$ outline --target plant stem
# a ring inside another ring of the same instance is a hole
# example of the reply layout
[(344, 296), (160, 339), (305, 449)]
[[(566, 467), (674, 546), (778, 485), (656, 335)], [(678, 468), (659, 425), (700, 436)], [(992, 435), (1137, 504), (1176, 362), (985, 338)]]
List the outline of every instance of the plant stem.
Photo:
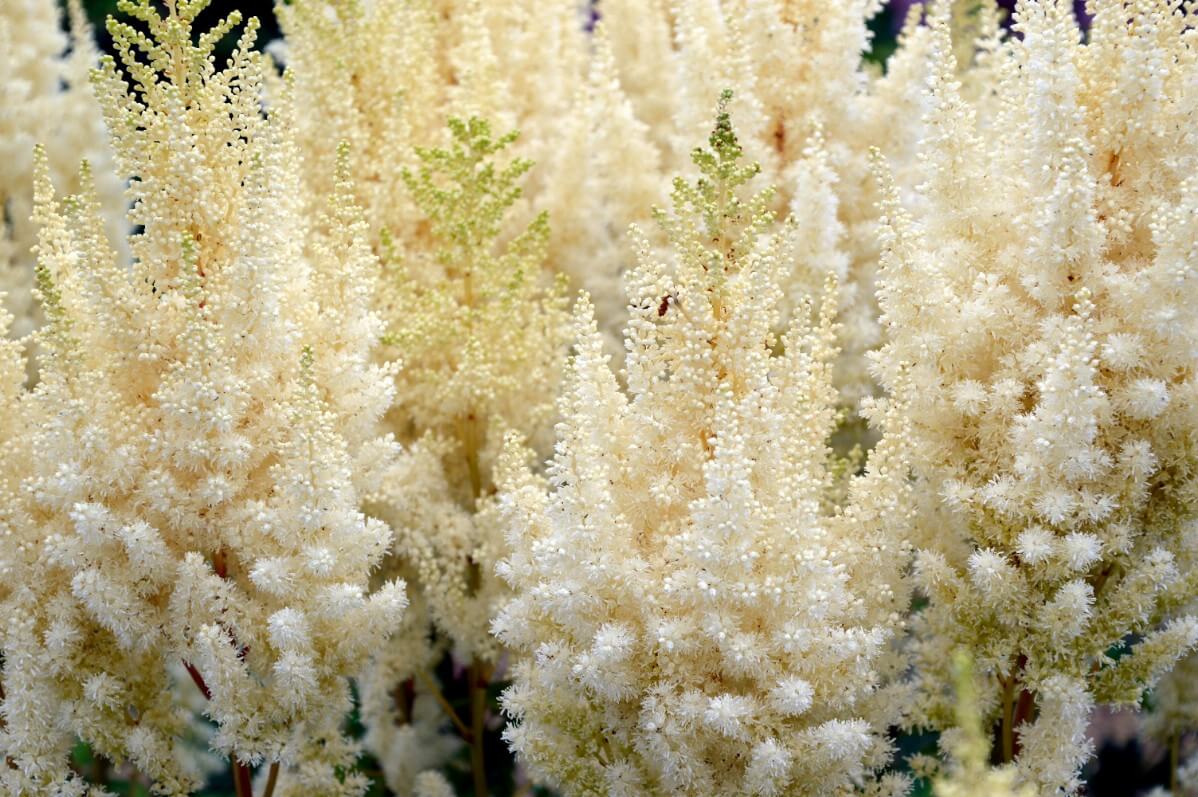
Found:
[(396, 712), (395, 724), (398, 726), (408, 724), (411, 719), (414, 696), (413, 677), (394, 686), (392, 693), (392, 697)]
[(188, 662), (184, 661), (183, 664), (188, 673), (205, 698), (211, 700), (211, 693), (203, 678), (195, 667)]
[(484, 751), (484, 725), (486, 709), (486, 682), (482, 663), (472, 663), (468, 671), (470, 700), (471, 704), (471, 760), (475, 797), (487, 797), (488, 793), (486, 778)]
[[(482, 664), (474, 661), (468, 669), (471, 723), (468, 739), (471, 749), (471, 760), (475, 797), (486, 797), (488, 793), (486, 778), (484, 750), (484, 740), (486, 704), (486, 682)], [(480, 456), (483, 434), (477, 413), (471, 410), (462, 420), (460, 428), (470, 484), (470, 511), (476, 512), (482, 491), (482, 478)], [(473, 310), (475, 303), (473, 280), (474, 256), (470, 251), (463, 281), (464, 296), (462, 301), (467, 309), (468, 332), (473, 337)], [(462, 725), (455, 713), (450, 710), (450, 716)]]
[(90, 779), (93, 784), (104, 787), (109, 786), (109, 762), (106, 756), (94, 754), (93, 765), (93, 771)]
[(483, 429), (475, 412), (471, 411), (458, 419), (458, 431), (461, 442), (470, 485), (470, 499), (469, 508), (471, 512), (477, 511), (477, 504), (482, 492), (482, 477), (480, 457), (480, 452), (483, 442)]
[(262, 797), (273, 797), (274, 790), (277, 782), (280, 765), (279, 761), (274, 761), (270, 766), (264, 792)]
[(1003, 681), (1001, 733), (1001, 763), (1010, 763), (1014, 757), (1014, 730), (1015, 677), (1013, 673), (1011, 676)]
[[(232, 771), (236, 797), (253, 797), (249, 767), (239, 762), (234, 754), (231, 758)], [(205, 698), (210, 700), (212, 696), (209, 688), (201, 675), (195, 667), (188, 662), (184, 661), (184, 666), (190, 676)], [(268, 787), (267, 796), (273, 789), (273, 783), (277, 775), (278, 764), (274, 763), (272, 767), (272, 774)]]
[(1178, 731), (1170, 736), (1169, 747), (1170, 785), (1170, 794), (1178, 794), (1178, 772), (1180, 764), (1180, 756), (1182, 736)]
[(1015, 704), (1012, 721), (1012, 755), (1015, 756), (1019, 754), (1021, 746), (1015, 735), (1015, 730), (1023, 723), (1032, 719), (1035, 711), (1034, 695), (1026, 689), (1020, 689)]
[(234, 755), (232, 758), (232, 770), (236, 797), (252, 797), (252, 785), (251, 785), (249, 768), (239, 762)]
[(1001, 763), (1010, 763), (1019, 754), (1019, 746), (1016, 736), (1016, 727), (1033, 717), (1035, 710), (1035, 699), (1033, 694), (1022, 686), (1020, 678), (1027, 666), (1027, 657), (1020, 653), (1014, 669), (1006, 679), (1000, 678), (1002, 689)]
[(460, 735), (467, 741), (471, 741), (472, 732), (449, 703), (438, 687), (422, 673), (418, 672), (416, 676), (450, 718)]

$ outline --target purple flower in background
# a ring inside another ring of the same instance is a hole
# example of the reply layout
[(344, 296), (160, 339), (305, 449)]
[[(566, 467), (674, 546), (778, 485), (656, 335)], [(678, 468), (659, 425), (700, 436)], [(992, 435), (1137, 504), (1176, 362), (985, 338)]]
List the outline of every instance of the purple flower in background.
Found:
[(594, 32), (595, 27), (601, 18), (601, 14), (599, 8), (599, 0), (589, 0), (589, 2), (582, 6), (584, 19), (583, 22), (584, 29), (589, 33)]

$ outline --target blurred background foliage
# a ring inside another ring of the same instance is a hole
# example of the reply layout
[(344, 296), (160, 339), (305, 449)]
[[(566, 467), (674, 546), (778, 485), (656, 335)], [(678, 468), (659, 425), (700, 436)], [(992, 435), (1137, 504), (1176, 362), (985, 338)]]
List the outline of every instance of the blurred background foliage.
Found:
[[(1134, 716), (1098, 713), (1091, 726), (1100, 752), (1087, 769), (1087, 797), (1124, 797), (1139, 794), (1156, 785), (1165, 785), (1168, 775), (1167, 757), (1162, 750), (1144, 749), (1136, 731)], [(81, 743), (74, 752), (74, 766), (94, 783), (105, 783), (114, 794), (141, 797), (150, 797), (149, 782), (93, 754), (87, 746)], [(256, 16), (262, 23), (258, 46), (264, 46), (279, 35), (272, 0), (214, 0), (201, 16), (197, 27), (206, 28), (236, 9), (245, 17)], [(874, 33), (873, 47), (865, 58), (882, 65), (895, 48), (897, 34), (911, 6), (920, 0), (890, 0), (870, 25)], [(117, 13), (117, 0), (83, 0), (102, 49), (109, 50), (112, 42), (105, 29), (105, 18)], [(931, 733), (898, 737), (899, 761), (915, 753), (934, 754), (937, 739)], [(496, 771), (488, 780), (495, 785), (495, 797), (519, 794), (540, 797), (542, 791), (515, 790), (511, 771)], [(232, 779), (224, 770), (217, 772), (199, 797), (229, 797), (234, 794)], [(382, 797), (388, 793), (382, 784), (378, 762), (364, 756), (357, 769), (371, 777), (374, 785), (368, 797)], [(453, 781), (459, 795), (469, 794), (469, 762), (463, 759), (445, 773)], [(448, 666), (441, 675), (449, 701), (463, 703), (455, 708), (465, 712), (466, 688), (455, 689), (455, 675)], [(496, 749), (488, 750), (487, 760), (498, 769), (510, 769), (512, 760), (497, 747), (502, 744), (495, 732), (487, 744), (493, 741)], [(218, 61), (230, 53), (236, 34), (228, 36), (217, 51)], [(491, 695), (492, 711), (498, 716), (497, 696), (504, 684), (494, 684)], [(931, 786), (921, 782), (912, 797), (928, 797)], [(602, 16), (602, 0), (592, 0), (592, 14)], [(1076, 0), (1078, 15), (1084, 22), (1083, 0)], [(1015, 0), (999, 0), (1001, 6), (1013, 8)], [(349, 718), (351, 729), (357, 724), (356, 717)]]

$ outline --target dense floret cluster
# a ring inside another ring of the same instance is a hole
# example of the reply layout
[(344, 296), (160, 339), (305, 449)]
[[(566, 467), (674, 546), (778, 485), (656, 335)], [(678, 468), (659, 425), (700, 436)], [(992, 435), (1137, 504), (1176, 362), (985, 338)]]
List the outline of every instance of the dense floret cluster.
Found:
[(120, 792), (186, 796), (229, 786), (238, 797), (585, 795), (1059, 797), (1080, 794), (1095, 747), (1094, 716), (1143, 710), (1142, 738), (1168, 762), (1170, 797), (1198, 787), (1198, 7), (1190, 0), (1090, 0), (1082, 17), (1068, 0), (1017, 0), (1010, 18), (994, 0), (912, 2), (885, 68), (864, 59), (882, 0), (277, 0), (281, 38), (258, 49), (258, 20), (209, 17), (209, 0), (119, 0), (102, 57), (79, 0), (0, 0), (0, 797), (105, 797)]

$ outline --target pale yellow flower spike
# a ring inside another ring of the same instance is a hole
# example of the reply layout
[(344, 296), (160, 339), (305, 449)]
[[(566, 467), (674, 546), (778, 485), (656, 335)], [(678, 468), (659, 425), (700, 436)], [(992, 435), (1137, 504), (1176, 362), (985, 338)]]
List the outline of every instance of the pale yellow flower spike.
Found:
[(34, 258), (32, 253), (38, 226), (32, 221), (33, 153), (35, 144), (43, 144), (51, 181), (61, 190), (72, 193), (82, 189), (77, 177), (81, 160), (89, 161), (96, 176), (102, 224), (106, 237), (124, 247), (125, 223), (121, 183), (111, 171), (112, 158), (99, 110), (88, 84), (88, 73), (98, 60), (91, 30), (78, 0), (67, 2), (68, 36), (61, 30), (62, 8), (52, 0), (6, 0), (0, 6), (0, 105), (5, 111), (0, 116), (0, 206), (5, 210), (0, 229), (0, 293), (6, 294), (2, 304), (13, 318), (7, 333), (13, 339), (25, 336), (44, 321), (34, 299)]
[(1066, 0), (1020, 1), (1013, 21), (1020, 35), (997, 44), (990, 35), (973, 67), (956, 63), (946, 3), (929, 11), (926, 137), (917, 171), (919, 189), (906, 198), (883, 180), (880, 304), (889, 339), (873, 362), (881, 383), (895, 385), (900, 361), (913, 363), (910, 413), (918, 491), (923, 495), (916, 580), (932, 602), (915, 616), (918, 724), (944, 729), (953, 723), (948, 652), (962, 645), (974, 654), (984, 726), (1000, 725), (999, 759), (1014, 763), (1017, 783), (1044, 795), (1073, 794), (1092, 747), (1084, 732), (1093, 705), (1137, 705), (1143, 692), (1198, 642), (1198, 620), (1183, 610), (1198, 588), (1195, 508), (1198, 504), (1198, 326), (1193, 322), (1198, 290), (1193, 268), (1198, 219), (1198, 188), (1192, 155), (1198, 145), (1192, 122), (1198, 103), (1192, 12), (1166, 2), (1093, 2), (1094, 23), (1085, 42)]
[[(131, 240), (131, 262), (106, 243), (100, 205), (87, 168), (80, 177), (81, 193), (56, 200), (48, 154), (38, 152), (34, 220), (39, 226), (37, 289), (46, 315), (38, 389), (27, 394), (0, 394), (4, 407), (0, 559), (6, 572), (0, 606), (5, 722), (0, 732), (0, 793), (37, 796), (87, 793), (68, 764), (75, 736), (110, 761), (128, 761), (164, 795), (188, 795), (201, 786), (199, 762), (188, 744), (196, 698), (216, 728), (208, 744), (233, 761), (234, 777), (244, 785), (254, 764), (303, 764), (291, 778), (303, 794), (351, 795), (366, 789), (364, 778), (339, 774), (357, 755), (338, 727), (350, 704), (347, 677), (398, 624), (406, 602), (402, 581), (386, 582), (369, 595), (369, 575), (390, 545), (391, 530), (360, 512), (354, 458), (393, 459), (398, 450), (375, 426), (393, 391), (391, 372), (371, 367), (369, 351), (382, 326), (371, 314), (368, 275), (375, 267), (341, 172), (331, 204), (330, 242), (314, 244), (312, 263), (294, 242), (305, 240), (288, 107), (262, 113), (262, 58), (252, 48), (257, 22), (248, 22), (226, 67), (218, 70), (208, 57), (217, 40), (239, 23), (236, 15), (196, 37), (191, 24), (204, 2), (169, 4), (165, 12), (144, 0), (120, 5), (136, 22), (109, 22), (123, 70), (109, 57), (92, 76), (121, 172), (132, 178), (130, 222), (145, 229)], [(349, 341), (330, 331), (330, 315), (348, 327)], [(0, 368), (10, 369), (13, 353), (5, 346)]]
[[(822, 298), (818, 326), (808, 326), (809, 311), (797, 314), (780, 356), (773, 354), (788, 236), (771, 228), (770, 193), (744, 190), (759, 170), (743, 163), (724, 98), (709, 148), (694, 150), (699, 182), (676, 180), (672, 213), (658, 213), (672, 258), (641, 257), (629, 277), (628, 392), (620, 390), (588, 301), (580, 300), (575, 313), (576, 346), (562, 395), (555, 456), (545, 482), (526, 472), (515, 440), (503, 462), (500, 499), (510, 552), (499, 568), (516, 593), (495, 622), (495, 631), (518, 658), (503, 704), (512, 720), (505, 737), (532, 774), (566, 795), (846, 795), (890, 758), (886, 729), (902, 710), (902, 688), (893, 681), (888, 649), (908, 598), (903, 580), (904, 528), (910, 516), (902, 401), (876, 410), (886, 432), (875, 465), (849, 485), (845, 507), (828, 499), (837, 488), (836, 461), (827, 444), (837, 418), (833, 380), (835, 295)], [(902, 794), (903, 779), (889, 777), (873, 793)]]

